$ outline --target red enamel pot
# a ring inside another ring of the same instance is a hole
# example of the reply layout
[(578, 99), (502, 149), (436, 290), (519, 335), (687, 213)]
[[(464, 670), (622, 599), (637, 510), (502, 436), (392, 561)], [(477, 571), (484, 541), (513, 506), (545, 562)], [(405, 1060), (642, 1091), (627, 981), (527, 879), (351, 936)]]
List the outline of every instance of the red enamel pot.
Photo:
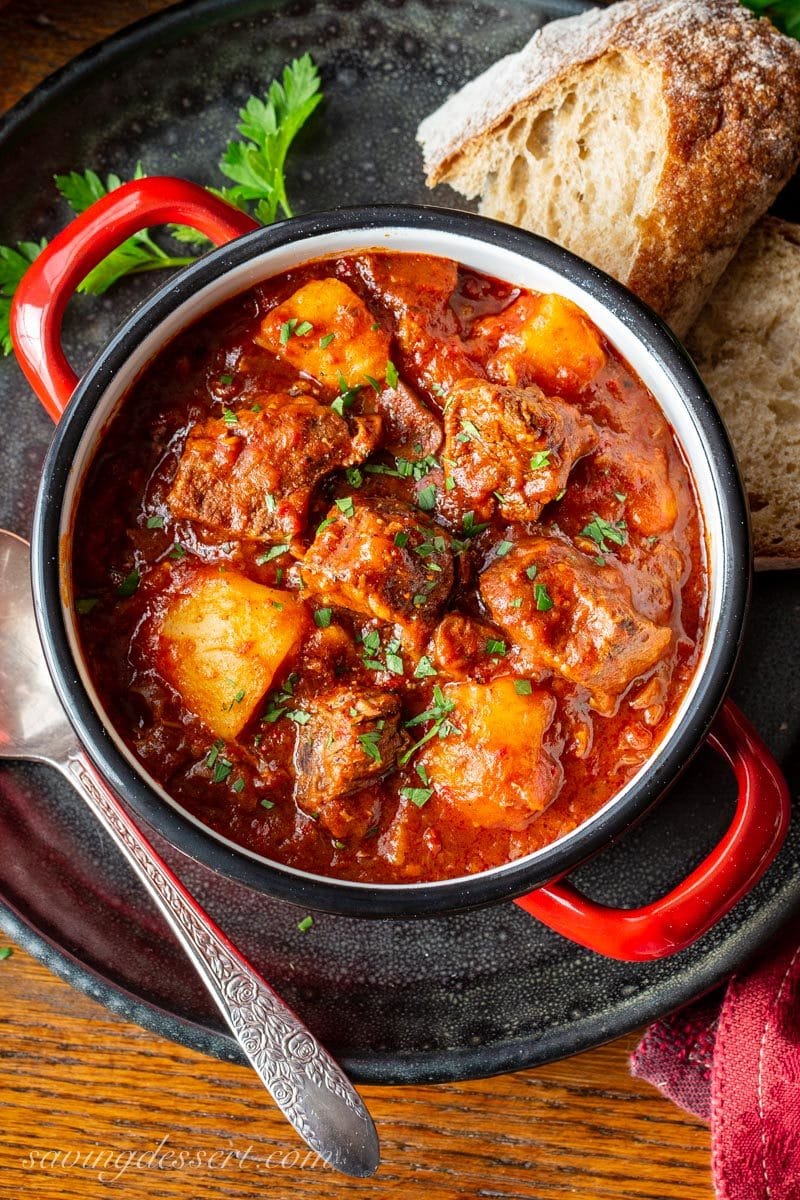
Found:
[[(673, 954), (697, 939), (735, 905), (767, 869), (785, 837), (789, 813), (788, 790), (777, 764), (742, 714), (725, 697), (740, 645), (749, 596), (751, 552), (747, 507), (733, 451), (719, 417), (686, 353), (656, 316), (624, 288), (590, 265), (541, 237), (469, 214), (421, 207), (377, 206), (316, 214), (263, 228), (198, 186), (170, 178), (150, 178), (128, 184), (99, 201), (54, 239), (29, 270), (18, 291), (12, 311), (12, 333), (18, 360), (37, 395), (57, 424), (39, 490), (32, 537), (32, 575), (39, 630), (54, 683), (92, 766), (145, 822), (182, 851), (222, 874), (302, 906), (362, 917), (434, 915), (511, 900), (561, 934), (600, 953), (620, 959), (645, 960)], [(650, 760), (620, 792), (580, 827), (533, 854), (479, 874), (435, 883), (368, 885), (317, 876), (267, 860), (204, 827), (146, 774), (111, 725), (94, 691), (68, 604), (73, 516), (82, 480), (108, 423), (136, 376), (169, 340), (208, 311), (261, 280), (323, 255), (344, 253), (378, 245), (400, 251), (445, 255), (486, 274), (537, 290), (560, 292), (579, 304), (617, 347), (658, 400), (690, 464), (707, 525), (710, 589), (708, 621), (701, 661), (684, 701)], [(663, 898), (628, 911), (597, 904), (580, 892), (565, 878), (572, 869), (616, 840), (666, 792), (706, 739), (737, 777), (738, 799), (732, 824), (714, 850)], [(135, 311), (79, 381), (69, 364), (59, 338), (67, 300), (88, 271), (134, 231), (166, 222), (194, 225), (220, 247), (168, 282)]]

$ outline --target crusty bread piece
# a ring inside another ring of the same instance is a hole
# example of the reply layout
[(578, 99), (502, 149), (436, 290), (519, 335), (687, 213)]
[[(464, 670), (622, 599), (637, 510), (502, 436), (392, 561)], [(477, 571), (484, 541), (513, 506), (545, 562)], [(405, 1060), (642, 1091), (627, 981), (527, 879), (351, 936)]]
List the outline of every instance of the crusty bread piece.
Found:
[(758, 19), (735, 0), (623, 0), (615, 5), (544, 25), (521, 51), (498, 62), (421, 123), (419, 130), (429, 185), (445, 181), (468, 197), (480, 196), (482, 213), (539, 232), (594, 262), (637, 292), (683, 335), (751, 225), (766, 211), (800, 159), (800, 43), (781, 35), (767, 19)]
[(687, 338), (687, 346), (730, 431), (744, 476), (751, 509), (757, 564), (764, 566), (800, 566), (800, 227), (768, 216), (754, 226), (717, 286)]

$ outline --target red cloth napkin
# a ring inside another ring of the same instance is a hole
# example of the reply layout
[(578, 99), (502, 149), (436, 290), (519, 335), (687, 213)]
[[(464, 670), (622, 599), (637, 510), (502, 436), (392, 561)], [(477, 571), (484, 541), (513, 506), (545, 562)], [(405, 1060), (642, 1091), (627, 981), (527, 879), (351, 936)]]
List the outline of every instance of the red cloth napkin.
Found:
[(796, 929), (771, 945), (768, 957), (731, 979), (726, 988), (651, 1026), (631, 1059), (632, 1074), (650, 1081), (672, 1101), (711, 1123), (713, 1177), (718, 1200), (800, 1200), (800, 948)]

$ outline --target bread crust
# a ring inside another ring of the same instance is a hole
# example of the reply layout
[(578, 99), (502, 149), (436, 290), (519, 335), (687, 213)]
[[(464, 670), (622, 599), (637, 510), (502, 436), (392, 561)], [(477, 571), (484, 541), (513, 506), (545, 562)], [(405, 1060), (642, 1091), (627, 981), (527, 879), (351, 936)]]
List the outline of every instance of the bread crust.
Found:
[(543, 111), (549, 96), (575, 73), (609, 55), (626, 54), (661, 72), (663, 95), (668, 115), (666, 156), (650, 213), (642, 219), (636, 254), (623, 282), (661, 314), (679, 334), (685, 332), (751, 225), (765, 212), (800, 161), (800, 43), (781, 35), (766, 18), (757, 18), (735, 0), (623, 0), (607, 8), (554, 22), (540, 29), (522, 51), (499, 62), (459, 92), (422, 123), (417, 135), (423, 147), (429, 186), (445, 180), (469, 196), (479, 195), (492, 164), (493, 137), (531, 105)]

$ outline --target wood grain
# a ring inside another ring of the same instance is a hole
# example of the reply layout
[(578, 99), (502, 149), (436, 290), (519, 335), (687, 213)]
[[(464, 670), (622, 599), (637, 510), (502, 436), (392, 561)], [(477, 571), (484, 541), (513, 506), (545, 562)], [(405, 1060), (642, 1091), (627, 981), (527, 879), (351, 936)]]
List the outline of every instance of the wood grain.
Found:
[[(424, 1188), (431, 1200), (711, 1200), (708, 1132), (704, 1125), (665, 1102), (653, 1089), (629, 1076), (626, 1062), (636, 1036), (545, 1068), (472, 1083), (423, 1088), (364, 1089), (382, 1139), (384, 1161), (376, 1179), (359, 1185), (335, 1176), (312, 1159), (246, 1069), (210, 1060), (120, 1021), (55, 978), (17, 948), (0, 966), (0, 1105), (0, 1200), (33, 1195), (42, 1200), (94, 1200), (115, 1191), (130, 1200), (263, 1200), (264, 1195), (356, 1200)], [(54, 1), (0, 0), (0, 110), (5, 110), (45, 76), (85, 48), (124, 25), (168, 6), (158, 0)]]

